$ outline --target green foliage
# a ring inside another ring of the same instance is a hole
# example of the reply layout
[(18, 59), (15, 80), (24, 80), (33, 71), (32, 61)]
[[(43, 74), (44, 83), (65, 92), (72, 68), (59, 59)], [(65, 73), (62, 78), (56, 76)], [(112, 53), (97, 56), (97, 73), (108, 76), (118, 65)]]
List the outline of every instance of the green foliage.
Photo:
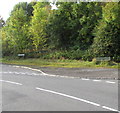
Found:
[(107, 3), (107, 4), (103, 9), (103, 17), (101, 21), (100, 21), (98, 26), (96, 27), (95, 34), (94, 42), (92, 46), (93, 52), (95, 56), (104, 56), (113, 58), (115, 61), (115, 58), (118, 62), (118, 57), (116, 56), (120, 56), (120, 15), (119, 17), (120, 13), (120, 4), (118, 3)]
[(8, 56), (12, 54), (11, 53), (13, 52), (13, 49), (11, 45), (12, 45), (12, 42), (8, 36), (7, 32), (7, 28), (5, 27), (3, 28), (2, 29), (0, 33), (2, 41), (2, 53), (4, 56)]
[(18, 9), (14, 12), (12, 14), (12, 16), (11, 16), (8, 24), (10, 32), (9, 30), (9, 33), (11, 37), (12, 35), (12, 39), (13, 39), (15, 43), (14, 44), (16, 51), (17, 52), (24, 52), (21, 50), (26, 49), (28, 37), (25, 31), (27, 30), (27, 15), (25, 10), (21, 8), (19, 9)]
[[(10, 55), (12, 54), (17, 55), (17, 53), (21, 53), (25, 52), (24, 53), (28, 51), (28, 49), (29, 49), (33, 48), (31, 47), (32, 43), (31, 45), (31, 39), (30, 39), (28, 30), (29, 26), (30, 16), (32, 16), (28, 11), (27, 13), (28, 9), (32, 8), (25, 2), (22, 3), (20, 3), (16, 5), (11, 13), (10, 17), (9, 18), (6, 23), (6, 25), (3, 29), (2, 31), (3, 37), (3, 55)], [(29, 6), (29, 8), (27, 7)]]
[(65, 50), (63, 51), (59, 51), (49, 52), (45, 54), (44, 55), (42, 58), (49, 59), (74, 59), (78, 60), (82, 59), (82, 58), (84, 55), (84, 51), (78, 50), (77, 51), (73, 50), (69, 51)]
[(15, 6), (11, 12), (10, 16), (6, 22), (6, 25), (2, 18), (0, 18), (1, 29), (0, 30), (0, 34), (2, 37), (2, 42), (3, 56), (13, 56), (11, 55), (17, 56), (18, 53), (25, 53), (27, 58), (40, 58), (38, 57), (49, 59), (72, 59), (81, 60), (92, 61), (93, 58), (101, 56), (110, 57), (115, 61), (118, 62), (120, 61), (120, 7), (120, 3), (118, 2), (101, 3), (97, 2), (79, 2), (81, 3), (65, 2), (57, 3), (58, 10), (51, 10), (51, 5), (47, 2), (32, 2), (28, 4), (27, 2), (21, 2)]
[(88, 49), (88, 47), (92, 44), (94, 36), (93, 35), (93, 30), (99, 19), (100, 21), (101, 17), (101, 5), (100, 7), (99, 3), (92, 2), (88, 3), (84, 2), (79, 4), (74, 4), (73, 7), (73, 14), (75, 18), (74, 20), (72, 19), (73, 30), (75, 31), (72, 31), (76, 33), (77, 34), (73, 36), (72, 40), (75, 39), (74, 44), (74, 46), (78, 45), (80, 49), (84, 50)]
[(68, 24), (70, 23), (69, 19), (71, 14), (71, 8), (72, 10), (71, 3), (63, 3), (59, 6), (58, 10), (54, 10), (52, 14), (51, 15), (51, 16), (47, 25), (47, 31), (46, 31), (49, 38), (49, 45), (54, 48), (58, 49), (63, 48), (65, 49), (66, 48), (70, 45), (70, 35), (72, 35), (72, 32)]
[(45, 27), (47, 23), (48, 19), (48, 15), (49, 15), (50, 8), (49, 4), (45, 2), (46, 3), (37, 2), (37, 3), (34, 7), (33, 16), (31, 21), (31, 25), (29, 29), (30, 29), (31, 36), (32, 42), (33, 40), (33, 45), (34, 45), (36, 50), (39, 51), (37, 50), (42, 50), (45, 46), (46, 40), (47, 40), (45, 31)]
[[(54, 11), (47, 26), (47, 31), (49, 38), (51, 46), (57, 48), (67, 49), (71, 48), (82, 49), (80, 50), (86, 49), (92, 44), (93, 38), (92, 31), (95, 26), (97, 23), (97, 22), (101, 17), (101, 8), (99, 4), (99, 3), (92, 2), (94, 3), (89, 3), (81, 2), (80, 4), (72, 3), (68, 3), (64, 2), (66, 3), (61, 3), (61, 4), (58, 9), (59, 10)], [(93, 20), (94, 18), (94, 22)]]

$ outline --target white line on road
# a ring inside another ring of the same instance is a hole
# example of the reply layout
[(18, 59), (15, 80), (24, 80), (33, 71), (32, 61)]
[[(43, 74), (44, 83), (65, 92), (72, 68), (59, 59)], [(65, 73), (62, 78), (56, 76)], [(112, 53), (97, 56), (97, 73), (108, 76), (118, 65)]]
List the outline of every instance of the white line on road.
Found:
[(70, 98), (84, 102), (90, 104), (97, 106), (99, 106), (101, 105), (93, 102), (91, 102), (87, 100), (83, 99), (73, 96), (65, 94), (58, 92), (54, 91), (41, 88), (37, 87), (36, 88), (36, 89), (47, 92), (59, 95)]
[(1, 82), (12, 83), (10, 84), (22, 85), (21, 83), (13, 82), (12, 81), (0, 80)]
[(96, 82), (101, 82), (101, 80), (92, 80)]
[(21, 74), (25, 74), (27, 73), (21, 72), (18, 73)]
[(106, 106), (102, 106), (102, 108), (112, 111), (119, 111), (117, 110)]
[(9, 72), (3, 72), (1, 73), (7, 74)]
[(21, 73), (15, 72), (13, 73), (18, 74), (19, 74)]
[(116, 82), (109, 81), (105, 81), (108, 83), (115, 84)]
[(32, 75), (38, 75), (40, 74), (32, 73)]
[(82, 78), (82, 80), (89, 80), (91, 79)]
[(29, 67), (23, 66), (12, 66), (15, 67), (20, 68), (18, 67), (31, 70), (40, 72), (41, 73), (44, 75), (48, 75), (42, 71), (38, 69), (34, 69)]
[(101, 107), (108, 110), (113, 111), (118, 111), (118, 110), (105, 106), (103, 106), (94, 102), (93, 102), (83, 99), (73, 96), (66, 94), (54, 91), (50, 90), (37, 87), (36, 88), (36, 89), (42, 91), (51, 93), (62, 96), (73, 99), (87, 103), (95, 106)]

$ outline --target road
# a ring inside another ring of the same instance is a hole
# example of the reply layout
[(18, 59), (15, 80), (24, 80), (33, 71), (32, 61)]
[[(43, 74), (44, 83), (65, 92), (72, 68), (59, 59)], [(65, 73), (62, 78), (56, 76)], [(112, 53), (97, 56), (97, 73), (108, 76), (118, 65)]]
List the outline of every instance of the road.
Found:
[(3, 104), (2, 110), (5, 111), (117, 111), (118, 109), (118, 81), (116, 80), (100, 80), (80, 78), (75, 78), (61, 77), (53, 75), (47, 74), (39, 70), (34, 69), (25, 67), (14, 66), (10, 65), (2, 65), (2, 72), (0, 72), (2, 75), (2, 79), (0, 79), (0, 83), (2, 83), (2, 106)]

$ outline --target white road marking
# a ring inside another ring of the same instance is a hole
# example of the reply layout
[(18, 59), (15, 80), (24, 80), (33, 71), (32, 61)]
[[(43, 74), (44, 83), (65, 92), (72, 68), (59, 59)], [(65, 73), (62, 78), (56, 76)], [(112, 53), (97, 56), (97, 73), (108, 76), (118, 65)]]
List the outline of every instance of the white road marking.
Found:
[(48, 75), (42, 71), (38, 69), (34, 69), (29, 67), (23, 66), (12, 66), (15, 67), (20, 68), (18, 67), (28, 69), (35, 71), (41, 72), (43, 75)]
[(108, 83), (115, 84), (117, 82), (107, 81), (105, 82)]
[(1, 72), (5, 74), (9, 72)]
[(101, 80), (92, 80), (96, 82), (101, 82)]
[(12, 81), (0, 80), (1, 82), (12, 83), (10, 84), (22, 85), (21, 83), (13, 82)]
[[(68, 78), (73, 78), (73, 79), (77, 77), (73, 77), (63, 76), (50, 74), (45, 74), (43, 75), (42, 73), (40, 74), (35, 73), (31, 73), (17, 72), (3, 72), (1, 73), (7, 74), (8, 73), (13, 74), (11, 73), (16, 74), (30, 75), (38, 75), (47, 76), (55, 77)], [(105, 83), (109, 83), (114, 84), (117, 82), (109, 81), (105, 81)], [(93, 79), (92, 81), (97, 82), (101, 82), (102, 80)], [(86, 80), (87, 81), (92, 79), (85, 78), (81, 78), (81, 80)], [(17, 67), (19, 67), (18, 65)], [(26, 68), (25, 66), (24, 68)], [(36, 70), (35, 68), (34, 70)], [(16, 66), (15, 65), (15, 67), (16, 67)]]
[(82, 80), (89, 80), (91, 79), (82, 78)]
[(108, 110), (113, 111), (118, 111), (118, 110), (105, 106), (103, 106), (94, 102), (93, 102), (83, 99), (73, 96), (66, 94), (54, 91), (50, 90), (37, 87), (36, 88), (36, 89), (42, 91), (51, 93), (62, 96), (76, 100), (84, 102), (95, 106), (101, 107)]
[(19, 66), (11, 66), (14, 67), (21, 67)]
[(25, 74), (27, 73), (21, 72), (18, 73), (21, 74)]
[(101, 105), (87, 100), (83, 99), (73, 96), (66, 94), (54, 91), (41, 88), (37, 87), (36, 88), (36, 89), (47, 92), (59, 95), (73, 99), (77, 100), (90, 104), (97, 106), (99, 106)]
[(38, 75), (40, 74), (32, 73), (34, 75)]
[(117, 110), (106, 106), (102, 106), (102, 108), (112, 111), (119, 111)]
[(13, 73), (18, 74), (19, 74), (21, 73), (15, 72)]

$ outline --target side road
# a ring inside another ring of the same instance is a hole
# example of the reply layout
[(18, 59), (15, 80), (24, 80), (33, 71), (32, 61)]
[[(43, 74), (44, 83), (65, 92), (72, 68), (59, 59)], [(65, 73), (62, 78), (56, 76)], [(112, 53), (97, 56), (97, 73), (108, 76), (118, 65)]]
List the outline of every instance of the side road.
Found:
[[(70, 77), (82, 78), (97, 79), (120, 79), (119, 70), (119, 69), (102, 68), (62, 68), (46, 67), (30, 66), (25, 66), (24, 64), (25, 67), (29, 67), (34, 69), (38, 69), (44, 72), (44, 73), (57, 75), (61, 76)], [(23, 65), (18, 65), (21, 67), (23, 67)], [(15, 64), (14, 66), (16, 66)]]
[(120, 78), (119, 72), (120, 70), (116, 69), (102, 68), (60, 68), (44, 67), (40, 67), (30, 66), (33, 68), (39, 69), (46, 73), (51, 74), (60, 75), (60, 76), (75, 77), (83, 78), (98, 79), (120, 79)]
[(31, 68), (36, 68), (41, 70), (46, 73), (58, 75), (62, 76), (75, 77), (83, 78), (98, 79), (120, 79), (119, 72), (119, 70), (118, 69), (114, 69), (100, 68), (58, 68), (42, 67), (33, 67)]

